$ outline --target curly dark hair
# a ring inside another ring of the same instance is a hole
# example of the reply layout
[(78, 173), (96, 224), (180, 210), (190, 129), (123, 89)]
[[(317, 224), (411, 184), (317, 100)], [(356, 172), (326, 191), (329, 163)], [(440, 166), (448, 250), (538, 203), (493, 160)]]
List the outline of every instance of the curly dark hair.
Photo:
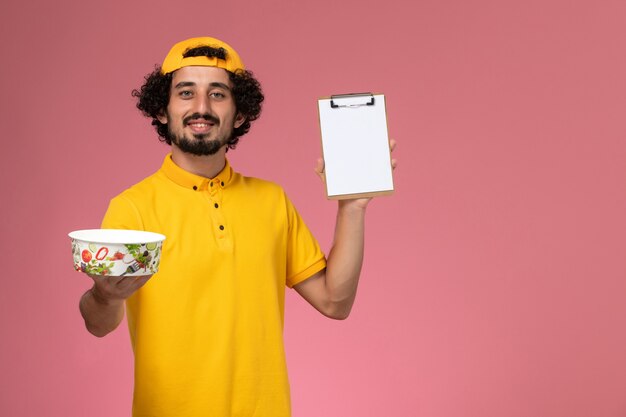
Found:
[[(131, 94), (138, 99), (136, 106), (146, 117), (153, 118), (151, 123), (155, 128), (161, 141), (171, 145), (171, 140), (168, 134), (168, 125), (160, 122), (157, 117), (164, 114), (169, 103), (172, 78), (172, 73), (162, 75), (160, 66), (156, 66), (153, 72), (145, 76), (145, 81), (139, 90), (134, 89)], [(232, 86), (232, 93), (235, 101), (236, 111), (246, 119), (241, 126), (233, 129), (233, 134), (227, 144), (229, 149), (235, 149), (240, 137), (248, 132), (252, 122), (259, 118), (261, 111), (261, 104), (264, 99), (260, 84), (255, 78), (252, 72), (245, 70), (239, 70), (228, 73)], [(190, 49), (184, 53), (184, 57), (195, 56), (206, 56), (211, 57), (215, 56), (224, 60), (227, 52), (222, 48), (213, 48), (204, 46)]]

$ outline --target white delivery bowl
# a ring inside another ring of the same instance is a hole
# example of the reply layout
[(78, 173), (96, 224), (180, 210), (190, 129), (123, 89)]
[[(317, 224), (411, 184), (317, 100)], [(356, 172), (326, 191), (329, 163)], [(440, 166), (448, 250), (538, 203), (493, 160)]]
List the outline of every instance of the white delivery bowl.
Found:
[(159, 266), (162, 246), (165, 236), (161, 234), (146, 231), (107, 229), (92, 229), (88, 230), (80, 230), (69, 233), (72, 243), (72, 250), (75, 270), (96, 275), (123, 276), (132, 276), (151, 275), (157, 272)]

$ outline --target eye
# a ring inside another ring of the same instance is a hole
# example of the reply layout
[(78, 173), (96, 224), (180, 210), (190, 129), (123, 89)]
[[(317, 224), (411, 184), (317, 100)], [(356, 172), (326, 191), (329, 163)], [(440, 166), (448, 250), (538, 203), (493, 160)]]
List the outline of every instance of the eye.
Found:
[(216, 99), (221, 100), (227, 97), (226, 96), (224, 93), (217, 91), (215, 91), (210, 93), (210, 96)]
[(179, 92), (179, 97), (184, 98), (189, 98), (193, 96), (193, 95), (192, 91), (188, 90), (183, 90)]

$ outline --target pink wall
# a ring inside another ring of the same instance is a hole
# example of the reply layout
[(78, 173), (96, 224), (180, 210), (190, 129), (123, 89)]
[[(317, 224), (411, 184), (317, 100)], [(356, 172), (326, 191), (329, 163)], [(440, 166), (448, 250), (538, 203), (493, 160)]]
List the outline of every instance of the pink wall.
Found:
[(330, 244), (335, 212), (312, 170), (320, 150), (315, 101), (318, 96), (359, 90), (386, 93), (391, 136), (397, 139), (396, 195), (373, 201), (368, 214), (367, 257), (356, 307), (348, 322), (333, 322), (322, 318), (292, 292), (288, 296), (285, 333), (292, 384), (294, 416), (557, 417), (626, 416), (626, 138), (626, 3), (622, 0), (460, 1), (444, 0), (367, 2), (327, 0), (292, 2), (284, 0), (216, 3), (195, 1), (107, 2), (6, 0), (0, 5), (2, 50), (1, 113), (5, 154), (2, 169), (2, 289), (0, 293), (0, 416), (129, 416), (132, 385), (132, 358), (125, 328), (101, 340), (86, 334), (76, 304), (91, 281), (73, 272), (67, 231), (98, 226), (110, 197), (158, 168), (166, 149), (135, 109), (130, 93), (178, 39), (209, 34), (232, 43), (263, 84), (268, 98), (263, 116), (230, 158), (239, 171), (282, 183), (325, 248)]

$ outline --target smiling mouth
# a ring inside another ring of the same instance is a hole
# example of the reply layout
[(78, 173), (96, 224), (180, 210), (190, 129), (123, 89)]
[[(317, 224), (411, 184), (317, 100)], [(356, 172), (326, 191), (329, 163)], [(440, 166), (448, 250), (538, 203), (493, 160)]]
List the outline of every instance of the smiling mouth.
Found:
[(195, 133), (206, 133), (211, 130), (212, 127), (216, 124), (212, 122), (201, 121), (203, 122), (197, 121), (193, 121), (195, 122), (191, 122), (187, 123), (187, 126)]

